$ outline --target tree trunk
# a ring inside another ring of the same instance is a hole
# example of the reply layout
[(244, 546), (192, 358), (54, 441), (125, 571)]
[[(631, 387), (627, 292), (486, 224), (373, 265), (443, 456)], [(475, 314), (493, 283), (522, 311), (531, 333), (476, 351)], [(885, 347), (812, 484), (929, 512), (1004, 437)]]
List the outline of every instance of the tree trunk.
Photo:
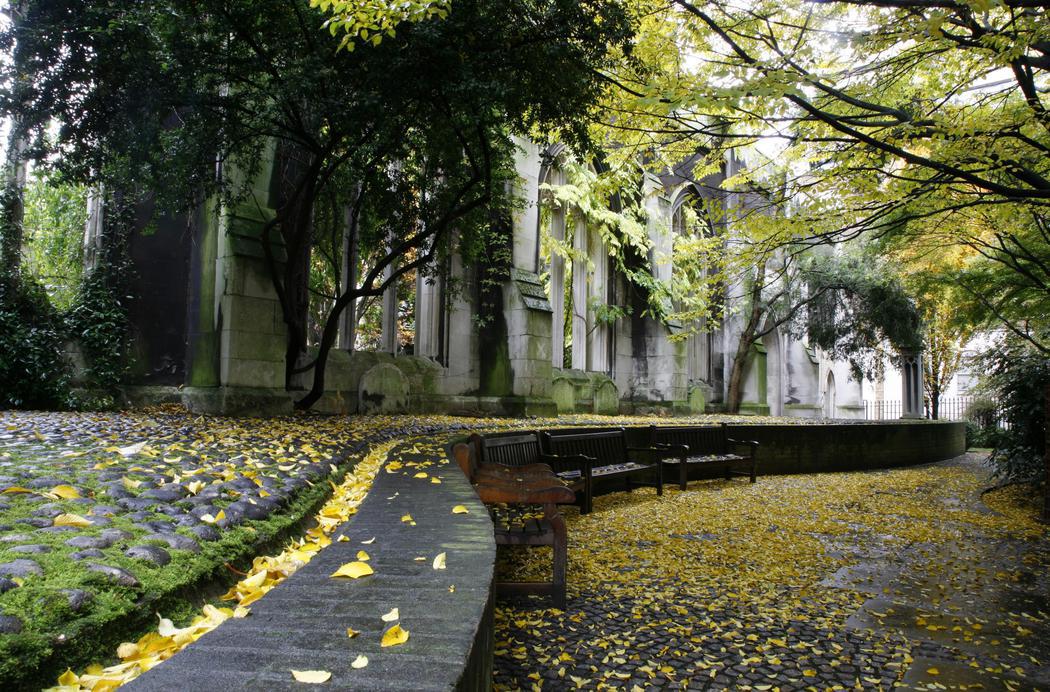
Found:
[(1044, 394), (1044, 435), (1046, 439), (1046, 443), (1044, 455), (1045, 472), (1044, 477), (1044, 498), (1042, 516), (1042, 522), (1050, 524), (1050, 383), (1045, 387)]
[[(25, 124), (19, 114), (15, 113), (11, 119), (8, 145), (6, 150), (0, 201), (0, 274), (15, 277), (20, 274), (24, 227), (24, 191), (27, 174), (27, 162), (24, 157), (29, 145)], [(14, 101), (18, 102), (26, 86), (23, 69), (24, 59), (18, 45), (14, 45), (13, 54), (15, 82), (12, 86)], [(16, 33), (24, 19), (27, 6), (26, 0), (21, 0), (10, 3), (10, 11)]]
[(747, 322), (738, 340), (735, 354), (732, 362), (726, 398), (726, 409), (728, 413), (738, 413), (742, 402), (743, 390), (743, 375), (751, 349), (755, 341), (759, 325), (765, 314), (761, 301), (766, 262), (762, 262), (757, 268), (749, 298), (751, 307)]

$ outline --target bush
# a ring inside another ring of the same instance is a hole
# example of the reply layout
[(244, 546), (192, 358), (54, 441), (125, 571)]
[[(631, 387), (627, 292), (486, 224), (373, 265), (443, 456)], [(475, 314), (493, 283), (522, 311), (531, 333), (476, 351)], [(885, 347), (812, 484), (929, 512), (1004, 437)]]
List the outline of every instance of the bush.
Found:
[(74, 303), (65, 316), (66, 327), (71, 338), (79, 344), (86, 360), (85, 386), (102, 394), (90, 400), (81, 402), (79, 407), (102, 408), (112, 408), (116, 400), (115, 394), (128, 369), (129, 318), (125, 300), (121, 296), (122, 291), (113, 287), (119, 281), (113, 279), (124, 274), (119, 270), (113, 271), (108, 265), (102, 265), (85, 276), (81, 283)]
[(61, 317), (52, 306), (44, 289), (33, 280), (16, 276), (2, 276), (0, 280), (0, 407), (41, 409), (64, 407), (68, 394), (68, 366), (62, 354), (63, 326)]
[(1016, 337), (1009, 337), (981, 357), (982, 370), (986, 373), (981, 387), (997, 398), (1001, 406), (1001, 417), (1008, 427), (995, 432), (991, 459), (996, 468), (996, 475), (1010, 481), (1033, 480), (1042, 477), (1045, 467), (1046, 440), (1045, 423), (1045, 392), (1050, 379), (1050, 360)]
[(999, 430), (998, 426), (1000, 415), (998, 404), (991, 398), (977, 398), (970, 403), (965, 411), (967, 448), (979, 447), (980, 448), (995, 447), (997, 443)]

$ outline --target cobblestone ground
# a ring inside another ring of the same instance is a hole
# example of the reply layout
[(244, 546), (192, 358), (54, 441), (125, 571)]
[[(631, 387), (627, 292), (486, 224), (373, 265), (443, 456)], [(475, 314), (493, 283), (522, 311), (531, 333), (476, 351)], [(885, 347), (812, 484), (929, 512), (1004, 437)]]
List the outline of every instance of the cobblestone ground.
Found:
[[(582, 517), (569, 510), (570, 600), (566, 611), (538, 609), (534, 603), (505, 604), (498, 608), (495, 682), (498, 689), (649, 688), (688, 689), (1049, 689), (1050, 679), (1050, 538), (1030, 514), (995, 505), (1006, 513), (992, 512), (979, 495), (990, 483), (980, 457), (969, 455), (934, 466), (877, 472), (760, 478), (758, 484), (718, 481), (692, 483), (687, 491), (617, 493), (597, 499), (594, 514)], [(550, 559), (538, 550), (523, 549), (502, 559), (500, 573), (538, 576)]]

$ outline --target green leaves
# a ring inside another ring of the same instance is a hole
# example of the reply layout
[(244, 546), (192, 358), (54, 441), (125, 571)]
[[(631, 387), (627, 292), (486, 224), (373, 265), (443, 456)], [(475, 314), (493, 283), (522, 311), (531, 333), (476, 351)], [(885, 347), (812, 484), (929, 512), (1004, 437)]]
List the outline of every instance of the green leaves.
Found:
[(394, 3), (381, 0), (311, 0), (311, 6), (331, 15), (325, 25), (333, 38), (342, 31), (343, 35), (338, 48), (353, 51), (357, 42), (362, 42), (377, 46), (382, 42), (383, 36), (394, 37), (396, 27), (404, 22), (413, 23), (424, 21), (434, 18), (443, 19), (447, 16), (451, 5), (451, 0), (410, 0)]

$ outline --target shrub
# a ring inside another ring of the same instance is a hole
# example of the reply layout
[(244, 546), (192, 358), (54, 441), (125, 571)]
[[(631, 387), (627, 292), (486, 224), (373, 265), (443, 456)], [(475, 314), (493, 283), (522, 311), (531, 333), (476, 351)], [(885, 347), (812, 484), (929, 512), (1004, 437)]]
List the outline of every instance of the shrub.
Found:
[(100, 390), (103, 396), (80, 402), (80, 407), (101, 408), (112, 407), (116, 400), (114, 396), (128, 369), (129, 320), (126, 301), (114, 285), (121, 283), (113, 278), (124, 275), (118, 270), (114, 271), (107, 265), (102, 265), (85, 276), (81, 283), (74, 303), (65, 316), (66, 327), (71, 338), (79, 344), (86, 360), (85, 384), (91, 389)]
[(65, 406), (68, 393), (68, 366), (62, 354), (63, 328), (61, 317), (52, 306), (44, 289), (33, 280), (15, 275), (0, 276), (0, 407), (45, 409)]
[(982, 370), (985, 374), (981, 387), (997, 398), (1001, 405), (1001, 415), (1008, 428), (995, 432), (993, 443), (994, 448), (991, 458), (999, 477), (1012, 481), (1031, 480), (1041, 477), (1045, 468), (1046, 439), (1045, 426), (1045, 391), (1050, 379), (1050, 361), (1020, 339), (1008, 337), (981, 357)]

